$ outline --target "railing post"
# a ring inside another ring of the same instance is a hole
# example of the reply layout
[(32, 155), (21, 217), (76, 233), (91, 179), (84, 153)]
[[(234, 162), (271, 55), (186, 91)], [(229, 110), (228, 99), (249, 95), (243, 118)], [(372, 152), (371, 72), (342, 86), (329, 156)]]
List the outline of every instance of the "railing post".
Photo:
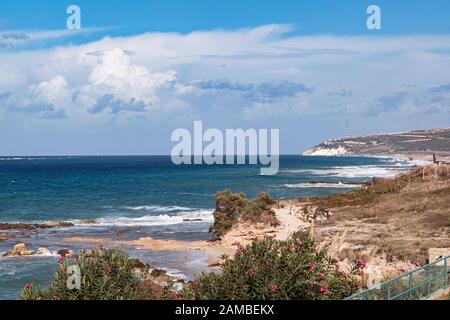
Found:
[(448, 270), (448, 257), (446, 257), (444, 261), (444, 277), (445, 275), (444, 281), (444, 285), (446, 289), (448, 286), (449, 271)]
[(431, 265), (429, 265), (427, 269), (428, 282), (427, 285), (427, 297), (429, 297), (431, 293), (430, 291), (431, 279), (431, 275), (430, 271)]
[(391, 286), (390, 281), (388, 284), (387, 282), (388, 292), (388, 300), (391, 300)]
[(414, 273), (410, 272), (409, 277), (409, 300), (412, 300), (412, 286), (413, 274)]

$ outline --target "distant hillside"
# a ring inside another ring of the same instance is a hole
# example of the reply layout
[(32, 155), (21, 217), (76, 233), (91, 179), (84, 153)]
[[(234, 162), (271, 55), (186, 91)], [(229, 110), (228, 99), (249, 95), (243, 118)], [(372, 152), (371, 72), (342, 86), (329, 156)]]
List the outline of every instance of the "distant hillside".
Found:
[(415, 157), (425, 156), (429, 159), (434, 152), (438, 157), (448, 158), (450, 155), (450, 127), (443, 129), (438, 129), (422, 130), (398, 133), (391, 133), (350, 138), (342, 139), (334, 139), (328, 140), (304, 152), (303, 155), (398, 155), (402, 155)]

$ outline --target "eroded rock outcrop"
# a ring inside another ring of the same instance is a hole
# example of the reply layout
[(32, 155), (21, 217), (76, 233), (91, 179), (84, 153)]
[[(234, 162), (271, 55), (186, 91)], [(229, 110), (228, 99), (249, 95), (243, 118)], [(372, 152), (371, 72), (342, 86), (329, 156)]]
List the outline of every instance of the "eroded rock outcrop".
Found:
[(74, 224), (70, 222), (62, 221), (56, 220), (58, 221), (53, 221), (49, 223), (41, 224), (37, 224), (15, 223), (0, 223), (0, 230), (27, 230), (44, 229), (48, 229), (58, 227), (69, 227), (74, 226)]
[(27, 250), (26, 245), (25, 243), (19, 243), (14, 246), (12, 250), (5, 253), (4, 254), (3, 256), (5, 257), (18, 256), (22, 256), (33, 255), (35, 251), (31, 250)]
[(66, 249), (60, 249), (57, 253), (61, 256), (65, 258), (72, 258), (77, 256), (75, 254), (74, 251)]
[(53, 253), (50, 250), (44, 247), (40, 247), (39, 249), (38, 247), (37, 254), (40, 255), (50, 255)]

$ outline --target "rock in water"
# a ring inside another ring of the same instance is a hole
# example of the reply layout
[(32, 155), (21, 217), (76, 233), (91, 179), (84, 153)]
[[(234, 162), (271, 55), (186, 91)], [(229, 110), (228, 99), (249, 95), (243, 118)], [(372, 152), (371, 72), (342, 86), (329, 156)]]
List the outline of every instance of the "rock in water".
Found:
[(38, 249), (37, 252), (38, 255), (51, 255), (52, 253), (49, 249), (42, 247)]
[(75, 257), (75, 253), (72, 250), (62, 249), (57, 252), (60, 256), (61, 256), (65, 258), (71, 258)]
[(160, 277), (166, 275), (167, 271), (162, 269), (158, 269), (156, 268), (151, 271), (151, 276), (154, 277)]
[(70, 227), (75, 225), (73, 223), (59, 220), (55, 220), (57, 221), (53, 221), (50, 225), (63, 227)]
[(81, 223), (83, 224), (87, 224), (89, 225), (98, 223), (95, 221), (97, 220), (91, 219), (87, 220), (86, 220)]
[(13, 250), (6, 252), (3, 256), (3, 257), (20, 256), (25, 256), (34, 254), (34, 251), (32, 250), (27, 250), (26, 248), (26, 244), (24, 243), (18, 243), (20, 244), (16, 244), (13, 248)]
[(140, 269), (144, 269), (146, 266), (146, 264), (145, 264), (138, 259), (133, 259), (134, 264), (134, 268)]

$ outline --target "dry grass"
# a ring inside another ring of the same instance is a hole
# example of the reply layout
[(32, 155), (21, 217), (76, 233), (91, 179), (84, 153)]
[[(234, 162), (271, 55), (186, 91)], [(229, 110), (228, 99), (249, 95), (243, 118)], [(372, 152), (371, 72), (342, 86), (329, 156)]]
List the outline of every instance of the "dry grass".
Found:
[(333, 236), (347, 230), (347, 241), (360, 251), (376, 248), (390, 259), (407, 260), (417, 264), (426, 263), (428, 258), (428, 248), (433, 247), (450, 247), (450, 165), (435, 166), (420, 167), (406, 174), (399, 176), (394, 179), (374, 180), (363, 189), (326, 197), (307, 199), (307, 205), (320, 207), (330, 211), (332, 215), (330, 219), (316, 222), (316, 233), (325, 241), (331, 242)]

